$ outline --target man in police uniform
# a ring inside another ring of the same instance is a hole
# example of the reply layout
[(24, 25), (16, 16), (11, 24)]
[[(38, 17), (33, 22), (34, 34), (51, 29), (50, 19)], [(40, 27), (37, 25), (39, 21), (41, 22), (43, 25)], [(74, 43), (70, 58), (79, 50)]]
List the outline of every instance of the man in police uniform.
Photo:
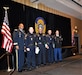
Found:
[(35, 34), (33, 33), (34, 31), (33, 27), (29, 27), (29, 33), (27, 35), (25, 42), (27, 53), (27, 64), (28, 70), (31, 70), (35, 68), (36, 67), (35, 60)]
[(48, 30), (48, 34), (46, 36), (46, 40), (47, 44), (49, 47), (49, 49), (47, 49), (47, 53), (48, 63), (53, 63), (54, 60), (53, 57), (54, 59), (53, 54), (54, 51), (53, 46), (53, 40), (54, 42), (52, 35), (52, 30)]
[(54, 39), (55, 43), (54, 54), (55, 62), (62, 61), (62, 54), (61, 50), (63, 50), (61, 48), (63, 39), (59, 33), (59, 30), (56, 30)]
[(46, 40), (45, 42), (46, 38), (45, 35), (43, 33), (43, 27), (44, 26), (40, 25), (39, 24), (38, 31), (39, 32), (36, 37), (37, 46), (38, 46), (40, 50), (37, 56), (37, 65), (40, 66), (41, 64), (46, 65), (46, 58), (45, 54), (46, 50), (45, 47), (48, 48), (47, 44), (46, 46)]
[(24, 30), (24, 26), (21, 22), (18, 27), (18, 29), (14, 30), (13, 35), (13, 39), (16, 52), (16, 63), (18, 72), (22, 72), (23, 67), (24, 63), (24, 44), (25, 34), (23, 28)]

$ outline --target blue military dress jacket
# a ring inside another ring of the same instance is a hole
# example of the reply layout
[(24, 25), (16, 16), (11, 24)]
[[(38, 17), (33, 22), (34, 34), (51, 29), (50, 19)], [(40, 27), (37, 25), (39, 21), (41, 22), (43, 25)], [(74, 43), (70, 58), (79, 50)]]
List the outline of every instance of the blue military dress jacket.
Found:
[(19, 47), (19, 49), (23, 49), (24, 47), (25, 37), (25, 33), (17, 29), (18, 30), (14, 30), (13, 37), (14, 45), (18, 45)]

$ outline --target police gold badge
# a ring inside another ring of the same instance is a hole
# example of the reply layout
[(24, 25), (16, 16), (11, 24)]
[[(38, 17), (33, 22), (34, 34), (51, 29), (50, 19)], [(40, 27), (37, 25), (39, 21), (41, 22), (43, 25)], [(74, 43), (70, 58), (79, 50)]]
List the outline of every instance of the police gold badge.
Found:
[(38, 33), (39, 32), (38, 29), (41, 28), (43, 29), (43, 33), (47, 32), (46, 31), (46, 24), (44, 18), (40, 17), (37, 17), (35, 21), (35, 32)]

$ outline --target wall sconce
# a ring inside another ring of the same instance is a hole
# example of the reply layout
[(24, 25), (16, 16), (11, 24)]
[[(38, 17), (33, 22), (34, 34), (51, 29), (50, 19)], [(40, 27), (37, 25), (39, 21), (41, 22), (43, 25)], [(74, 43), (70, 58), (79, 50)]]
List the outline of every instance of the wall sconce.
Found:
[(76, 25), (74, 28), (74, 33), (77, 34), (78, 34), (78, 27)]

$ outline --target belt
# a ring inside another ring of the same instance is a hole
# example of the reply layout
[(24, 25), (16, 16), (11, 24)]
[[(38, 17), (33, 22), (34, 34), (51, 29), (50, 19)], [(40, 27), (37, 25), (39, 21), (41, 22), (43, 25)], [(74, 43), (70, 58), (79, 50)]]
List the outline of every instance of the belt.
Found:
[(42, 42), (38, 42), (38, 44), (42, 44)]
[(27, 46), (33, 46), (35, 44), (30, 44)]
[(48, 43), (46, 44), (51, 45), (53, 43)]

